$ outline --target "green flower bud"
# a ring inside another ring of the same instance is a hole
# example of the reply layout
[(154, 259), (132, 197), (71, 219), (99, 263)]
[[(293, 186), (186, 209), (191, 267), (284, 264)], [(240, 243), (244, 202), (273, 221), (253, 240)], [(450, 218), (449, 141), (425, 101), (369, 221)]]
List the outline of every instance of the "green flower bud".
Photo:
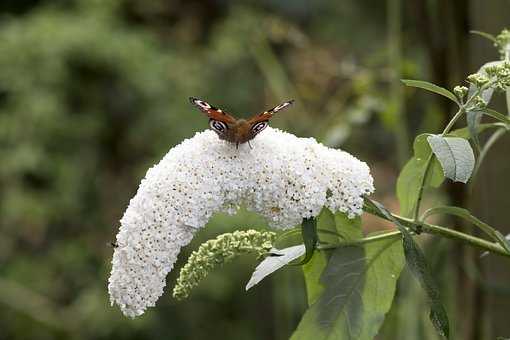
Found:
[(509, 86), (510, 88), (510, 63), (508, 62), (504, 62), (502, 63), (496, 67), (494, 74), (494, 86), (496, 90), (498, 90), (505, 91)]
[(461, 100), (465, 97), (468, 92), (468, 88), (464, 86), (457, 86), (454, 88), (454, 92), (457, 97)]
[(501, 33), (496, 37), (496, 41), (494, 45), (497, 47), (502, 57), (505, 57), (505, 55), (510, 54), (510, 30), (506, 29), (503, 29)]
[(478, 95), (472, 99), (472, 106), (470, 110), (476, 110), (474, 111), (480, 110), (486, 107), (488, 103), (480, 96)]
[(489, 78), (488, 77), (484, 75), (479, 73), (474, 73), (476, 74), (472, 74), (467, 77), (467, 81), (472, 84), (478, 87), (481, 87), (489, 82)]
[(492, 65), (484, 68), (484, 70), (489, 78), (495, 77), (498, 71), (498, 65)]

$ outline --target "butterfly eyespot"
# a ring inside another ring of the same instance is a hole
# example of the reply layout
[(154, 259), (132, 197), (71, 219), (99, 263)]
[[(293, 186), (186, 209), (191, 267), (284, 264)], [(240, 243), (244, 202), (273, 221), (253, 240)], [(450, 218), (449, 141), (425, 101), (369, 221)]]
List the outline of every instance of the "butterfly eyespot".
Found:
[(214, 120), (211, 119), (209, 124), (212, 129), (217, 132), (221, 133), (225, 133), (228, 128), (226, 124), (220, 121)]
[(254, 133), (258, 133), (260, 132), (267, 127), (268, 123), (265, 121), (261, 121), (263, 122), (259, 122), (253, 125), (251, 129)]

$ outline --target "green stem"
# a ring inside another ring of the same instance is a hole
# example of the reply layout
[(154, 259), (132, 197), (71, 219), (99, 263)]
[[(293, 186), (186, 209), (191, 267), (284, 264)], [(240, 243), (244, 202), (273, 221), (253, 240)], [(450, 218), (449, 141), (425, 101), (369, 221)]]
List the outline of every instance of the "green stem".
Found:
[(457, 121), (463, 114), (465, 111), (464, 107), (470, 102), (468, 101), (464, 106), (460, 108), (454, 116), (447, 125), (441, 134), (441, 136), (445, 136), (448, 132), (449, 133), (452, 128)]
[[(510, 257), (510, 253), (506, 252), (499, 244), (495, 243), (451, 229), (442, 226), (421, 222), (419, 223), (412, 219), (407, 218), (394, 214), (391, 215), (406, 227), (412, 227), (409, 229), (416, 229), (416, 227), (421, 227), (422, 232), (437, 235), (464, 242), (476, 247), (505, 256)], [(379, 239), (394, 237), (396, 236), (393, 234), (388, 233), (379, 235)], [(381, 218), (388, 220), (384, 215), (374, 211), (366, 211)]]
[[(394, 214), (391, 215), (407, 227), (414, 227), (409, 229), (414, 229), (418, 226), (420, 227), (423, 233), (438, 235), (451, 239), (464, 242), (481, 249), (489, 251), (503, 256), (510, 257), (510, 253), (508, 253), (498, 244), (448, 228), (442, 226), (425, 223), (417, 223), (413, 220)], [(340, 242), (336, 244), (319, 245), (316, 249), (321, 250), (335, 249), (339, 247), (352, 246), (365, 244), (367, 243), (400, 237), (401, 232), (397, 230), (388, 232), (351, 241)], [(377, 216), (386, 219), (383, 215), (375, 214)]]

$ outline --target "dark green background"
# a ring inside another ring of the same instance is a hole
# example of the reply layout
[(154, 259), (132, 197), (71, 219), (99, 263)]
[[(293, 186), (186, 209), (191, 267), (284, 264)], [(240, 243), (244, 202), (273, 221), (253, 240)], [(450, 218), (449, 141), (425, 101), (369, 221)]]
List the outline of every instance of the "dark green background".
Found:
[[(107, 285), (112, 249), (106, 245), (115, 238), (119, 220), (145, 172), (174, 145), (207, 127), (207, 119), (187, 102), (188, 96), (198, 96), (242, 117), (273, 107), (285, 99), (296, 98), (296, 106), (274, 117), (271, 125), (302, 136), (313, 136), (328, 145), (343, 148), (369, 163), (375, 178), (378, 198), (397, 212), (393, 186), (414, 135), (421, 131), (438, 132), (453, 110), (444, 100), (415, 90), (405, 90), (398, 80), (402, 77), (428, 80), (450, 88), (485, 62), (499, 57), (489, 42), (468, 33), (470, 28), (495, 33), (510, 23), (510, 2), (502, 0), (305, 1), (63, 0), (1, 0), (0, 5), (0, 339), (286, 339), (305, 310), (306, 298), (298, 267), (282, 271), (245, 294), (244, 287), (257, 260), (248, 257), (214, 272), (186, 301), (178, 303), (169, 294), (176, 272), (168, 276), (169, 288), (156, 307), (134, 321), (124, 317), (116, 307), (109, 307)], [(510, 263), (493, 257), (478, 261), (477, 254), (448, 242), (423, 242), (442, 288), (457, 339), (490, 339), (510, 335), (508, 320)], [(508, 138), (504, 138), (490, 155), (471, 193), (455, 184), (433, 194), (426, 205), (438, 200), (467, 204), (480, 217), (506, 233), (510, 232), (507, 215), (510, 163), (507, 156)], [(379, 339), (435, 339), (434, 332), (428, 323), (426, 302), (416, 284), (404, 274), (395, 304)], [(234, 217), (216, 216), (183, 253), (177, 266), (203, 241), (234, 228), (265, 227), (265, 222), (255, 215), (244, 212)], [(382, 228), (377, 220), (365, 220), (367, 229)]]

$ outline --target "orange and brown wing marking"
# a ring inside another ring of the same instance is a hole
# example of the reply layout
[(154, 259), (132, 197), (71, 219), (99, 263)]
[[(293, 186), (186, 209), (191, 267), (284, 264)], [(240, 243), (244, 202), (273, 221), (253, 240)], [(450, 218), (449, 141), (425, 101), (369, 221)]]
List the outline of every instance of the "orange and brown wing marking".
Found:
[(248, 123), (253, 124), (257, 123), (258, 122), (267, 121), (272, 118), (273, 114), (274, 114), (289, 107), (289, 106), (293, 104), (294, 100), (290, 100), (285, 102), (284, 102), (273, 108), (260, 114), (256, 115), (252, 117), (248, 120)]
[(211, 119), (231, 124), (235, 123), (236, 119), (234, 117), (220, 109), (214, 107), (208, 103), (204, 101), (194, 97), (190, 97), (189, 99), (191, 103), (197, 107), (203, 112)]

